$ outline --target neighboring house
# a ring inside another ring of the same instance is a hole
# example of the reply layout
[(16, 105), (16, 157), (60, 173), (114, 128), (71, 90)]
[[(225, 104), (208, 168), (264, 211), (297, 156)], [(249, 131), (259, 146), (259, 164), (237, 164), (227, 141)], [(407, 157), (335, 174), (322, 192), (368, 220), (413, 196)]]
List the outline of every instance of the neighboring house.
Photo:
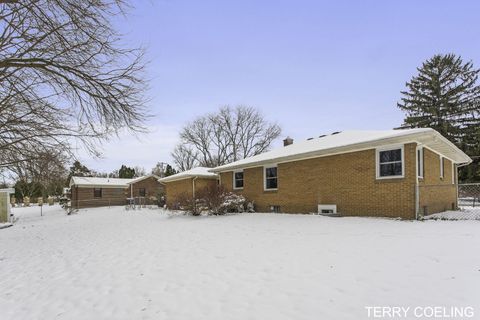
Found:
[(150, 175), (133, 179), (111, 178), (87, 177), (72, 177), (70, 181), (72, 207), (77, 208), (106, 206), (125, 205), (127, 202), (127, 198), (136, 198), (140, 197), (151, 198), (157, 198), (159, 194), (163, 191), (163, 187), (158, 181), (158, 177), (153, 175)]
[(72, 207), (76, 208), (95, 207), (105, 206), (126, 205), (126, 198), (129, 197), (129, 184), (133, 179), (110, 178), (88, 177), (79, 177), (73, 176), (70, 181)]
[(163, 178), (159, 179), (160, 183), (164, 184), (165, 188), (167, 208), (176, 208), (178, 204), (177, 202), (183, 197), (188, 198), (194, 198), (196, 192), (208, 186), (218, 186), (218, 175), (210, 172), (211, 168), (202, 167), (198, 167), (193, 169), (182, 172)]
[(422, 215), (451, 209), (457, 207), (457, 168), (472, 161), (467, 155), (433, 129), (409, 129), (405, 130), (371, 131), (345, 131), (323, 136), (298, 143), (289, 138), (284, 140), (284, 147), (215, 168), (209, 171), (220, 174), (220, 184), (227, 190), (242, 194), (249, 200), (255, 202), (258, 211), (297, 213), (321, 212), (357, 216), (375, 216), (398, 217), (412, 219)]
[(129, 196), (133, 198), (136, 197), (145, 197), (151, 199), (158, 199), (164, 191), (163, 185), (158, 181), (160, 177), (155, 175), (151, 174), (137, 178), (136, 178), (129, 182)]

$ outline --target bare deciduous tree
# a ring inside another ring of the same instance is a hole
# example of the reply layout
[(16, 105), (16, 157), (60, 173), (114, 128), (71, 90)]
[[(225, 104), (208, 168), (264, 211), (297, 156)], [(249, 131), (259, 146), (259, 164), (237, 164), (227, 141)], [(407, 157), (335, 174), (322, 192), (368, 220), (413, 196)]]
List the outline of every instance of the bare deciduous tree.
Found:
[(165, 176), (165, 174), (164, 176), (167, 164), (167, 163), (162, 162), (158, 162), (155, 166), (156, 167), (152, 168), (151, 173), (152, 174), (162, 178)]
[(72, 144), (84, 147), (95, 155), (97, 143), (124, 128), (142, 132), (145, 112), (143, 107), (145, 84), (142, 78), (143, 64), (142, 59), (143, 51), (139, 49), (124, 49), (119, 45), (120, 36), (111, 26), (109, 18), (123, 13), (125, 6), (124, 0), (85, 0), (81, 1), (59, 0), (22, 0), (16, 1), (0, 0), (0, 167), (10, 167), (18, 162), (29, 161), (50, 150), (59, 149), (70, 152)]
[(203, 166), (212, 167), (235, 161), (267, 151), (270, 147), (272, 142), (281, 134), (281, 128), (275, 123), (271, 123), (267, 122), (259, 111), (252, 107), (240, 106), (233, 108), (226, 106), (220, 109), (217, 113), (208, 114), (197, 119), (185, 126), (180, 134), (181, 143), (173, 150), (172, 156), (179, 170), (183, 171), (199, 165)]
[(135, 172), (134, 177), (135, 178), (141, 177), (146, 175), (146, 171), (144, 167), (139, 166), (135, 166), (134, 169)]
[(26, 196), (31, 197), (35, 195), (45, 197), (53, 195), (60, 195), (67, 181), (68, 173), (66, 167), (69, 157), (62, 151), (56, 151), (50, 150), (50, 152), (40, 154), (33, 160), (19, 162), (10, 168), (10, 170), (16, 177), (16, 188), (23, 198)]
[(175, 147), (172, 153), (172, 157), (176, 166), (179, 171), (186, 171), (192, 169), (196, 165), (198, 156), (198, 152), (195, 151), (191, 148), (180, 144)]

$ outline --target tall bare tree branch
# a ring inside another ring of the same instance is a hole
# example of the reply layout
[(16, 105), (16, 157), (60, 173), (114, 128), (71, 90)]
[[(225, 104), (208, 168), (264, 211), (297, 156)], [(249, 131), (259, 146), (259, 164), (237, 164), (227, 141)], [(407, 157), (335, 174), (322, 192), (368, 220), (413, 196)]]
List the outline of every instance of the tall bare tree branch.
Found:
[(144, 63), (142, 49), (123, 48), (119, 43), (121, 36), (111, 27), (110, 18), (123, 14), (127, 4), (122, 0), (22, 0), (16, 1), (0, 0), (0, 167), (9, 167), (18, 162), (34, 160), (49, 150), (60, 149), (73, 155), (75, 146), (81, 146), (97, 156), (99, 143), (126, 128), (134, 132), (145, 131), (143, 124), (147, 115), (144, 105), (146, 84), (143, 78)]
[(281, 133), (280, 127), (275, 123), (267, 122), (259, 111), (252, 107), (240, 106), (233, 108), (225, 106), (215, 113), (200, 117), (184, 127), (180, 134), (180, 142), (172, 153), (175, 163), (180, 172), (199, 165), (210, 167), (221, 165), (265, 152), (269, 149), (272, 143)]

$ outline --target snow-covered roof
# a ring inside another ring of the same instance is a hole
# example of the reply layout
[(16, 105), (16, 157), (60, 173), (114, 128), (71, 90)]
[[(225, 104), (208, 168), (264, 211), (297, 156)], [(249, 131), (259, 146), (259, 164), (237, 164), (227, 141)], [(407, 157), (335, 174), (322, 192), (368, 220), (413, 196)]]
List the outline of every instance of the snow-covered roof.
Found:
[(13, 188), (2, 188), (4, 189), (0, 189), (0, 193), (4, 193), (13, 194), (15, 193), (15, 189)]
[(127, 183), (129, 184), (136, 183), (151, 177), (156, 178), (157, 180), (161, 178), (159, 177), (158, 176), (153, 174), (149, 174), (149, 175), (142, 176), (137, 178), (131, 179), (131, 181)]
[(164, 182), (168, 182), (185, 179), (199, 177), (199, 178), (216, 179), (218, 178), (218, 175), (209, 171), (213, 168), (201, 167), (197, 167), (192, 169), (182, 172), (163, 178), (162, 178), (157, 181), (164, 183)]
[(210, 170), (212, 172), (219, 172), (274, 163), (294, 161), (312, 157), (316, 157), (362, 150), (369, 149), (385, 145), (415, 142), (426, 146), (458, 164), (470, 163), (471, 159), (462, 151), (436, 131), (430, 128), (423, 128), (419, 129), (388, 130), (376, 131), (345, 131), (300, 142), (294, 142), (293, 144), (282, 147), (251, 157), (247, 158), (228, 164), (220, 166)]
[(135, 179), (113, 178), (89, 177), (81, 177), (73, 176), (70, 181), (70, 186), (74, 185), (80, 187), (103, 187), (108, 188), (106, 187), (117, 188), (127, 188), (129, 183)]

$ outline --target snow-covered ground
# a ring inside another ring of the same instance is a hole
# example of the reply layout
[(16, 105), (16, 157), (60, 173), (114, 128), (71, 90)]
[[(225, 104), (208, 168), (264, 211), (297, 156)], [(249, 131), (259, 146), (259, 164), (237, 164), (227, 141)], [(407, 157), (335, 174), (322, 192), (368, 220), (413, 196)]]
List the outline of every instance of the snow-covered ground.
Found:
[(460, 210), (456, 211), (447, 211), (426, 216), (425, 219), (440, 220), (480, 220), (480, 207), (465, 207)]
[(480, 317), (480, 223), (476, 221), (436, 221), (414, 222), (368, 218), (333, 218), (304, 215), (252, 214), (218, 217), (200, 217), (172, 216), (162, 210), (125, 211), (119, 207), (85, 210), (67, 217), (60, 208), (46, 206), (42, 218), (38, 207), (12, 209), (19, 219), (13, 227), (0, 230), (0, 319), (283, 319), (367, 319), (366, 306), (417, 306), (474, 307), (476, 317)]

